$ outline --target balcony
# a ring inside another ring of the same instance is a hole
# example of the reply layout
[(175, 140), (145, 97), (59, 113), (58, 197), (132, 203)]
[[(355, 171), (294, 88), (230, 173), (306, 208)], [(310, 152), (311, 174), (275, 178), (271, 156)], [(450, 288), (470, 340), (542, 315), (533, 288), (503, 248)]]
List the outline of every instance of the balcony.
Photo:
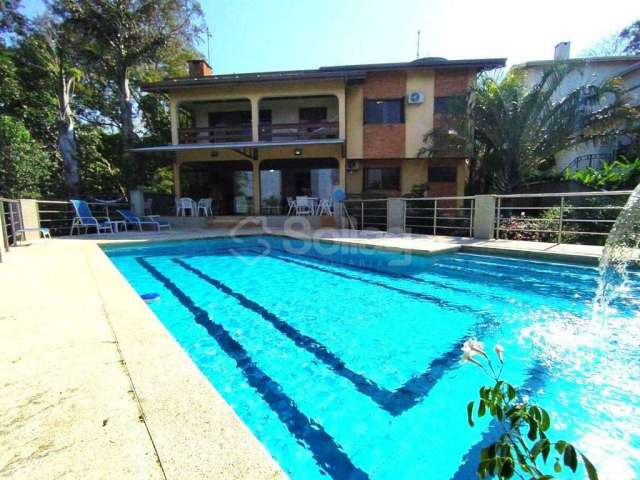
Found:
[(250, 123), (233, 126), (225, 126), (190, 128), (179, 128), (179, 144), (209, 143), (247, 142), (252, 140), (252, 128)]
[[(258, 118), (252, 118), (252, 105), (248, 99), (241, 99), (218, 101), (194, 101), (184, 102), (179, 105), (179, 113), (178, 144), (219, 144), (257, 141), (266, 142), (288, 142), (333, 139), (339, 138), (338, 101), (335, 96), (323, 96), (291, 97), (271, 97), (261, 99), (257, 106)], [(257, 123), (258, 138), (253, 138), (253, 127)]]
[(303, 140), (326, 139), (333, 139), (338, 138), (338, 122), (311, 122), (289, 123), (274, 124), (268, 123), (260, 123), (259, 128), (259, 141), (290, 141)]

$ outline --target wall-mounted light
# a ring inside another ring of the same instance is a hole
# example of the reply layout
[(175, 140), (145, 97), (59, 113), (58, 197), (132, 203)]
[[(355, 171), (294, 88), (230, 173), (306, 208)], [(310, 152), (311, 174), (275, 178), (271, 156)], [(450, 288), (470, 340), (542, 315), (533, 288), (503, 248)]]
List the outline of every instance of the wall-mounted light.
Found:
[(296, 148), (294, 151), (294, 155), (297, 156), (299, 156), (303, 154), (303, 153), (302, 149)]

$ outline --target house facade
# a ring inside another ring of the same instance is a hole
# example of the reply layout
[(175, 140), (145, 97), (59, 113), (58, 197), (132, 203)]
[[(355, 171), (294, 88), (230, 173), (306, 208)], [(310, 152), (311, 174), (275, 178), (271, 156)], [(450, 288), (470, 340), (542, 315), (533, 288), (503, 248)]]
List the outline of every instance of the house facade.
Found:
[(145, 91), (167, 94), (171, 111), (171, 144), (135, 149), (141, 153), (174, 152), (174, 195), (196, 198), (213, 197), (220, 214), (278, 214), (286, 212), (287, 198), (303, 195), (328, 199), (336, 188), (343, 188), (351, 198), (370, 198), (403, 195), (417, 189), (426, 190), (429, 196), (463, 195), (466, 177), (466, 159), (461, 157), (418, 158), (424, 135), (438, 124), (440, 111), (451, 101), (464, 95), (480, 71), (504, 66), (505, 59), (448, 60), (437, 58), (424, 58), (411, 62), (327, 67), (311, 70), (215, 75), (204, 60), (191, 61), (189, 77), (172, 78), (143, 86)]
[[(570, 58), (570, 42), (563, 42), (555, 46), (554, 60), (531, 61), (513, 67), (523, 72), (523, 80), (525, 88), (530, 88), (539, 82), (545, 70), (557, 64), (568, 65), (571, 69), (556, 91), (554, 101), (580, 88), (586, 88), (591, 85), (600, 85), (614, 78), (620, 78), (624, 82), (625, 102), (635, 106), (640, 106), (640, 56), (615, 56), (580, 58)], [(619, 138), (614, 141), (606, 143), (598, 142), (584, 142), (557, 153), (555, 157), (556, 163), (555, 167), (556, 171), (575, 170), (589, 166), (599, 168), (603, 162), (613, 160), (619, 150), (630, 139), (626, 138)]]

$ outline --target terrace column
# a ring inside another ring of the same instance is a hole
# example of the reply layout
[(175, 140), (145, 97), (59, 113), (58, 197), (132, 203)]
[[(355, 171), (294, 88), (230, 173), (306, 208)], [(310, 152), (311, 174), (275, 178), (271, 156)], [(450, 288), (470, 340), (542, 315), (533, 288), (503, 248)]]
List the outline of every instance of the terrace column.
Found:
[(180, 176), (180, 164), (178, 160), (176, 159), (173, 164), (173, 172), (174, 194), (176, 198), (177, 198), (181, 197)]
[(345, 93), (343, 89), (342, 91), (337, 94), (338, 106), (338, 110), (339, 134), (339, 138), (344, 140), (346, 137), (346, 104)]
[(178, 130), (179, 126), (179, 114), (178, 116), (179, 107), (177, 101), (170, 99), (170, 112), (171, 134), (171, 140), (172, 144), (177, 145), (179, 142), (179, 134)]
[(252, 142), (259, 142), (259, 103), (260, 99), (257, 97), (250, 97), (251, 107), (251, 114), (252, 136)]
[(487, 239), (494, 239), (495, 226), (496, 204), (495, 196), (491, 195), (475, 195), (473, 224), (474, 232), (474, 238), (486, 240)]
[(260, 215), (261, 198), (260, 185), (260, 160), (253, 161), (253, 173), (252, 177), (253, 189), (253, 215)]

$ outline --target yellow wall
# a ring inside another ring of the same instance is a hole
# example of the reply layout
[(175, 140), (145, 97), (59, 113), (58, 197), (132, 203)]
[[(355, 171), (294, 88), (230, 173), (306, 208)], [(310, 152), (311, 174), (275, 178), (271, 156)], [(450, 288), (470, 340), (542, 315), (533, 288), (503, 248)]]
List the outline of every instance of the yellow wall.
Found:
[(425, 98), (423, 104), (405, 104), (405, 154), (407, 158), (416, 157), (419, 150), (423, 145), (423, 136), (433, 128), (434, 81), (435, 77), (433, 70), (409, 70), (407, 73), (406, 92), (407, 97), (412, 91), (419, 91), (425, 94)]
[(346, 96), (346, 118), (347, 158), (359, 159), (363, 157), (363, 148), (364, 98), (362, 85), (355, 85), (347, 87)]

